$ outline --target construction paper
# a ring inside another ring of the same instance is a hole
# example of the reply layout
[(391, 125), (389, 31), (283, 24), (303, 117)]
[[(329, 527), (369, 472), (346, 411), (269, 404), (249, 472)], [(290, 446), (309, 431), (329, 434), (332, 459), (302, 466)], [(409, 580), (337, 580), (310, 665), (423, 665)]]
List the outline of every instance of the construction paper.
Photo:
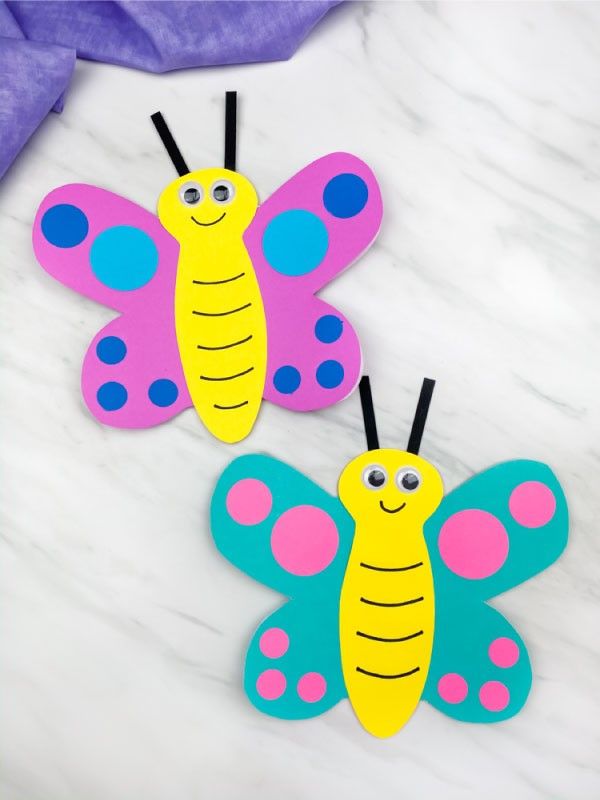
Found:
[[(157, 216), (118, 195), (94, 186), (74, 184), (55, 189), (43, 200), (34, 221), (33, 242), (37, 259), (50, 274), (75, 290), (122, 313), (93, 338), (84, 360), (81, 389), (88, 408), (101, 423), (121, 428), (143, 428), (162, 423), (192, 404), (211, 433), (224, 442), (238, 442), (250, 433), (264, 398), (293, 410), (307, 411), (331, 405), (346, 397), (358, 383), (362, 360), (357, 334), (343, 314), (313, 294), (354, 261), (373, 241), (381, 223), (382, 205), (378, 184), (371, 170), (355, 156), (339, 153), (327, 155), (302, 170), (259, 207), (254, 186), (240, 173), (221, 167), (186, 172), (188, 167), (160, 113), (152, 118), (180, 176), (160, 194)], [(229, 163), (235, 163), (235, 97), (230, 94), (226, 150)]]
[[(364, 729), (381, 738), (395, 734), (406, 724), (422, 699), (452, 718), (466, 722), (493, 723), (515, 716), (526, 703), (533, 674), (524, 640), (507, 619), (486, 602), (550, 566), (565, 548), (568, 530), (568, 509), (560, 484), (548, 466), (534, 461), (509, 461), (486, 470), (445, 496), (438, 469), (414, 452), (376, 447), (358, 456), (341, 471), (336, 499), (287, 464), (267, 456), (249, 454), (233, 461), (218, 481), (211, 503), (210, 525), (217, 548), (235, 567), (289, 599), (260, 624), (250, 642), (244, 669), (244, 687), (249, 700), (263, 713), (288, 720), (318, 716), (347, 696)], [(434, 382), (425, 381), (409, 440), (417, 446)], [(363, 383), (360, 388), (365, 411), (371, 398)]]

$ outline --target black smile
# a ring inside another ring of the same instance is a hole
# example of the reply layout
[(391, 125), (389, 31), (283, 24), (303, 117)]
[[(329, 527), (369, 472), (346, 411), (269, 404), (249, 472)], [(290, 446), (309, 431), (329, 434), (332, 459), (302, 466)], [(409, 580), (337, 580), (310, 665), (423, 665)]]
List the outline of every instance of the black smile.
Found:
[(198, 221), (192, 214), (191, 218), (197, 225), (205, 227), (214, 225), (218, 223), (226, 216), (226, 212), (222, 212), (224, 213), (217, 219), (211, 222), (205, 223)]
[(390, 509), (385, 506), (382, 500), (379, 504), (381, 509), (385, 511), (386, 513), (393, 514), (397, 513), (403, 509), (406, 505), (406, 502), (403, 503), (398, 507), (394, 509)]

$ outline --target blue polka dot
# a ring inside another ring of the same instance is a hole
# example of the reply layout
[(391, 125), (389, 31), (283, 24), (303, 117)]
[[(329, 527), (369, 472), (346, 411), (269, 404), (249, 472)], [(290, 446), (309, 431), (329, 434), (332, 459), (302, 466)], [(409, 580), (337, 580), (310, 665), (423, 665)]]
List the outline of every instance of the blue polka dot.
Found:
[(118, 410), (124, 406), (127, 401), (128, 396), (126, 388), (120, 383), (111, 381), (104, 384), (98, 389), (97, 398), (99, 404), (105, 411), (113, 411)]
[(90, 260), (93, 272), (98, 279), (109, 288), (124, 291), (137, 289), (149, 282), (155, 274), (158, 264), (158, 252), (155, 244), (151, 237), (139, 228), (131, 226), (114, 226), (104, 231), (95, 238), (90, 251)]
[(89, 228), (89, 224), (86, 216), (78, 207), (68, 204), (59, 204), (46, 211), (41, 221), (42, 232), (47, 241), (54, 246), (62, 248), (70, 248), (78, 245), (86, 238)]
[(160, 407), (166, 407), (170, 406), (177, 400), (179, 392), (175, 383), (168, 379), (158, 379), (151, 384), (148, 391), (148, 396), (153, 404)]
[(342, 382), (344, 378), (344, 371), (343, 367), (338, 361), (332, 360), (327, 360), (320, 364), (316, 373), (317, 382), (324, 388), (331, 389), (338, 387)]
[(343, 327), (343, 323), (341, 319), (333, 315), (324, 315), (323, 317), (319, 318), (315, 326), (315, 334), (317, 339), (324, 343), (332, 343), (338, 340), (342, 334)]
[(303, 275), (312, 271), (321, 263), (327, 251), (329, 239), (326, 226), (316, 214), (303, 210), (288, 210), (274, 217), (265, 230), (263, 237), (263, 249), (266, 260), (279, 273), (291, 276)]
[(96, 346), (96, 352), (98, 359), (104, 363), (113, 365), (121, 362), (125, 357), (127, 350), (126, 346), (123, 340), (114, 336), (107, 336), (99, 341)]
[(273, 382), (276, 390), (282, 394), (292, 394), (299, 388), (301, 381), (301, 377), (299, 371), (294, 367), (289, 365), (278, 368), (273, 377)]
[(325, 207), (333, 216), (344, 219), (353, 217), (362, 211), (368, 200), (368, 187), (364, 180), (355, 174), (344, 173), (336, 176), (327, 183), (323, 193), (323, 200)]

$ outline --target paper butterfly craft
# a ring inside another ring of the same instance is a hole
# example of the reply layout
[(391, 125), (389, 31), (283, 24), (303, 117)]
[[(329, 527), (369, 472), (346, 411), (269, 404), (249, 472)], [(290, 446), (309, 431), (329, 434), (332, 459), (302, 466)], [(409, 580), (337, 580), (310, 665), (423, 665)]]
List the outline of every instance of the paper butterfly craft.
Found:
[(235, 93), (227, 93), (226, 167), (189, 171), (160, 113), (152, 118), (180, 176), (160, 194), (157, 216), (121, 196), (91, 185), (73, 184), (57, 188), (44, 199), (36, 215), (33, 234), (34, 253), (45, 270), (69, 287), (122, 313), (93, 338), (83, 363), (82, 390), (86, 404), (99, 422), (122, 428), (143, 428), (160, 424), (193, 405), (209, 431), (225, 442), (238, 442), (251, 432), (263, 398), (297, 412), (324, 408), (344, 398), (356, 387), (361, 371), (361, 352), (357, 335), (345, 316), (314, 295), (369, 247), (381, 226), (382, 202), (377, 180), (361, 160), (347, 153), (332, 153), (305, 167), (260, 206), (252, 184), (235, 170)]
[(245, 690), (252, 703), (262, 712), (290, 720), (320, 715), (347, 696), (361, 724), (373, 735), (386, 738), (402, 728), (423, 699), (452, 718), (471, 722), (493, 722), (510, 718), (523, 707), (531, 687), (531, 668), (525, 644), (508, 620), (486, 602), (543, 570), (557, 559), (567, 542), (568, 516), (566, 501), (557, 479), (547, 465), (526, 460), (504, 462), (475, 476), (444, 497), (442, 479), (434, 466), (417, 455), (434, 382), (425, 380), (407, 450), (379, 449), (368, 381), (363, 378), (361, 390), (369, 450), (351, 461), (339, 477), (339, 500), (281, 461), (262, 455), (243, 456), (230, 463), (216, 486), (211, 505), (211, 528), (218, 549), (232, 564), (290, 599), (258, 626), (250, 644), (245, 665)]

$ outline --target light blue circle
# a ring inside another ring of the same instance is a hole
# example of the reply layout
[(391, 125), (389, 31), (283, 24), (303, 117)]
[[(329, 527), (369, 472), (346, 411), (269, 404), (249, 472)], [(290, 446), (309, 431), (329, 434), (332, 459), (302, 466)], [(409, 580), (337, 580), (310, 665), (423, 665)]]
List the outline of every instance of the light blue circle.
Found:
[(332, 343), (336, 341), (341, 337), (343, 330), (343, 322), (338, 316), (327, 314), (318, 319), (315, 325), (315, 335), (317, 339), (323, 343)]
[(341, 363), (335, 360), (326, 360), (319, 365), (316, 374), (317, 381), (322, 388), (332, 389), (338, 387), (342, 382), (344, 378), (344, 369)]
[(292, 394), (299, 388), (301, 381), (301, 377), (300, 373), (295, 367), (288, 365), (278, 368), (273, 377), (273, 382), (276, 390), (282, 394)]
[(90, 262), (93, 271), (98, 280), (111, 289), (126, 291), (137, 289), (149, 282), (156, 272), (158, 265), (158, 251), (154, 242), (150, 236), (137, 227), (123, 225), (109, 228), (98, 235), (92, 245), (90, 252)]
[(327, 253), (328, 245), (328, 234), (326, 226), (321, 219), (311, 212), (296, 209), (283, 212), (275, 217), (268, 225), (263, 235), (263, 252), (268, 263), (279, 273), (290, 276), (297, 276), (306, 274), (318, 267)]
[(175, 383), (168, 379), (157, 379), (149, 386), (148, 394), (150, 401), (155, 405), (159, 407), (169, 407), (177, 400), (179, 392)]
[(127, 401), (128, 395), (126, 388), (121, 383), (110, 381), (100, 386), (97, 392), (97, 400), (100, 406), (106, 411), (116, 411), (123, 407)]
[(100, 340), (96, 346), (96, 353), (100, 361), (106, 364), (113, 365), (121, 362), (125, 357), (127, 350), (125, 343), (121, 338), (113, 336), (107, 336)]
[(65, 249), (77, 246), (86, 238), (89, 228), (88, 220), (85, 214), (77, 207), (70, 204), (58, 204), (47, 210), (41, 219), (41, 229), (44, 236), (52, 245)]

